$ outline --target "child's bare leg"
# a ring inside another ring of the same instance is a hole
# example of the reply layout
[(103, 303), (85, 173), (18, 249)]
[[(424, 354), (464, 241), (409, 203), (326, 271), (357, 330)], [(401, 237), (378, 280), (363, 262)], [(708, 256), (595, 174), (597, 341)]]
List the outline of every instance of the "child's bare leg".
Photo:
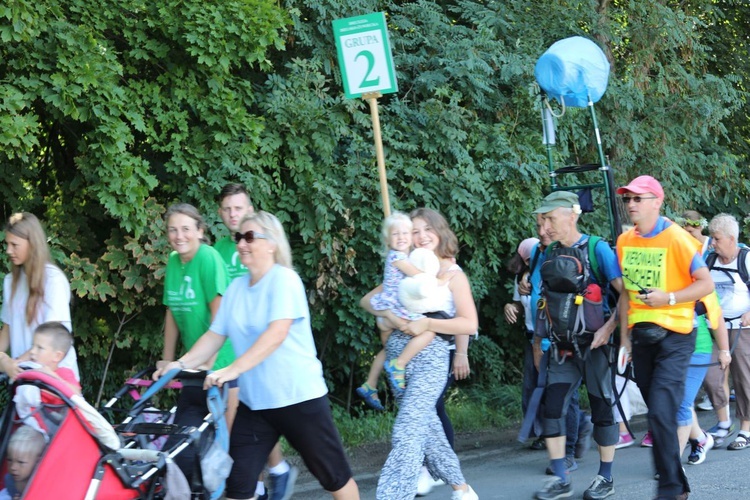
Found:
[(377, 354), (374, 359), (369, 371), (368, 376), (366, 383), (373, 388), (377, 388), (378, 380), (382, 371), (386, 358), (385, 349), (381, 349)]
[(405, 369), (406, 365), (423, 349), (435, 338), (436, 333), (427, 331), (410, 339), (406, 346), (396, 360), (396, 365), (400, 368)]
[[(381, 373), (386, 359), (386, 354), (384, 349), (381, 349), (375, 357), (368, 373), (368, 377), (366, 383), (370, 388), (376, 388)], [(377, 325), (380, 333), (380, 337), (382, 345), (385, 346), (389, 337), (393, 330), (390, 326), (378, 318)]]
[[(378, 399), (377, 388), (378, 380), (385, 364), (386, 356), (385, 350), (381, 349), (375, 357), (369, 369), (367, 381), (355, 391), (365, 402), (369, 407), (382, 411), (384, 408)], [(385, 326), (382, 322), (378, 321), (378, 326), (380, 330), (380, 336), (384, 346), (392, 331), (392, 329)]]
[(379, 322), (378, 323), (380, 334), (381, 343), (384, 348), (390, 336), (394, 329), (387, 325)]
[(434, 339), (436, 333), (432, 332), (425, 332), (411, 339), (407, 344), (399, 357), (387, 363), (385, 367), (392, 385), (397, 396), (403, 393), (406, 387), (405, 377), (406, 375), (406, 364)]

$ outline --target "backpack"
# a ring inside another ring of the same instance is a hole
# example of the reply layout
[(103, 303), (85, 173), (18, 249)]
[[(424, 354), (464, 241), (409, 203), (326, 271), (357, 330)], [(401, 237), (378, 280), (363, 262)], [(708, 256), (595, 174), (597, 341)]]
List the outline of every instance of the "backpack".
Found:
[(738, 274), (743, 283), (750, 289), (750, 276), (746, 264), (747, 255), (750, 251), (750, 247), (745, 246), (741, 246), (737, 259), (738, 261), (737, 269), (731, 269), (715, 265), (717, 264), (718, 255), (713, 251), (708, 254), (705, 260), (709, 270), (715, 270), (725, 272), (731, 279), (731, 274)]
[[(546, 324), (547, 333), (552, 341), (561, 349), (578, 351), (578, 345), (590, 343), (595, 332), (604, 325), (603, 290), (594, 280), (606, 285), (606, 280), (601, 278), (598, 264), (595, 255), (595, 246), (601, 238), (591, 237), (571, 247), (563, 247), (554, 241), (546, 250), (546, 259), (541, 268), (542, 288), (540, 301), (538, 307)], [(589, 267), (594, 277), (589, 274)]]

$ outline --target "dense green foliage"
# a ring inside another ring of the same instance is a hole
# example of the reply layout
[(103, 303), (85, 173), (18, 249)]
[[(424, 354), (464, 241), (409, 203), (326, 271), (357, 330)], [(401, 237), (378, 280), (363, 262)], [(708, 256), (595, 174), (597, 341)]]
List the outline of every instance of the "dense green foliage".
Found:
[[(502, 266), (519, 240), (533, 234), (532, 208), (549, 187), (533, 72), (535, 61), (554, 41), (576, 34), (597, 40), (613, 64), (609, 88), (597, 107), (604, 149), (620, 183), (645, 172), (664, 180), (669, 213), (696, 206), (708, 216), (726, 210), (741, 216), (748, 212), (746, 76), (748, 63), (746, 40), (750, 8), (740, 0), (655, 1), (589, 0), (558, 2), (455, 0), (382, 1), (366, 0), (225, 0), (221, 2), (117, 0), (11, 0), (0, 6), (0, 155), (3, 218), (20, 209), (36, 212), (46, 223), (56, 257), (72, 281), (75, 294), (74, 325), (87, 391), (92, 398), (111, 355), (111, 368), (103, 390), (108, 396), (127, 370), (155, 361), (161, 352), (161, 285), (167, 250), (161, 218), (166, 206), (178, 200), (196, 204), (220, 237), (215, 197), (224, 183), (237, 180), (251, 187), (256, 206), (279, 215), (289, 234), (297, 268), (307, 285), (318, 346), (334, 398), (347, 406), (377, 347), (374, 323), (356, 306), (360, 297), (381, 279), (379, 227), (382, 216), (368, 107), (362, 100), (344, 100), (331, 26), (334, 19), (378, 11), (386, 11), (400, 90), (379, 100), (392, 208), (406, 211), (421, 205), (437, 208), (449, 219), (462, 245), (459, 261), (471, 278), (484, 338), (471, 349), (475, 384), (516, 379), (521, 340), (516, 327), (505, 326), (501, 306), (509, 300), (509, 277)], [(559, 121), (555, 166), (597, 161), (589, 111), (570, 108)], [(605, 234), (602, 210), (584, 220), (584, 228)]]

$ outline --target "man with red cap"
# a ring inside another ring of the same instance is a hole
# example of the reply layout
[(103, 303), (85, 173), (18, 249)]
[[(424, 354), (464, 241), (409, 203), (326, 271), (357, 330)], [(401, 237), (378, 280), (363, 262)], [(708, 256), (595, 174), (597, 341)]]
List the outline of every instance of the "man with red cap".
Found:
[(619, 303), (621, 331), (621, 346), (631, 352), (637, 384), (649, 409), (648, 418), (654, 441), (653, 454), (659, 483), (657, 499), (687, 499), (690, 489), (680, 462), (681, 451), (678, 444), (676, 414), (683, 396), (685, 380), (690, 359), (695, 347), (695, 302), (713, 291), (714, 285), (700, 251), (700, 244), (683, 229), (660, 214), (665, 192), (659, 182), (651, 176), (644, 175), (636, 178), (626, 186), (616, 189), (635, 228), (620, 235), (617, 244), (617, 252), (626, 292), (621, 295)]

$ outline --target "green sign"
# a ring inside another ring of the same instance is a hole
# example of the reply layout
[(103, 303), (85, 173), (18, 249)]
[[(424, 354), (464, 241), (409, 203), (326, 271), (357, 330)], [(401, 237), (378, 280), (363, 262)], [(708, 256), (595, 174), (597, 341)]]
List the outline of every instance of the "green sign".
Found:
[(373, 92), (392, 93), (398, 90), (385, 19), (383, 12), (348, 18), (333, 20), (333, 28), (346, 98), (359, 98), (362, 94)]

